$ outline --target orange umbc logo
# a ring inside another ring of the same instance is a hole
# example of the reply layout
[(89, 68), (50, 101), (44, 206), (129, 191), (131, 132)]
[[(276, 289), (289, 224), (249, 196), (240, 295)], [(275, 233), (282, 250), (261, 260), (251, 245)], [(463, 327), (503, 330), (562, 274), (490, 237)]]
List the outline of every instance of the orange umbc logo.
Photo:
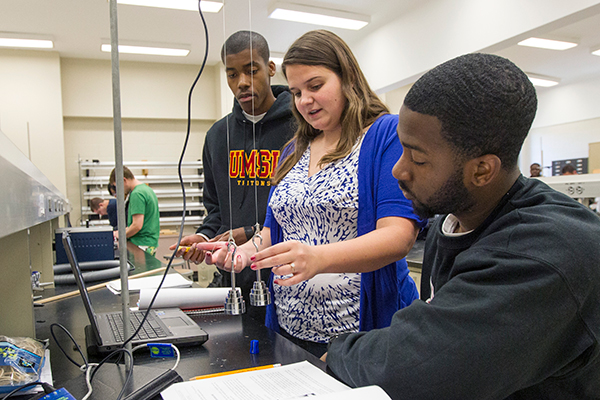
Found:
[(243, 150), (234, 150), (230, 151), (230, 160), (229, 177), (235, 179), (262, 179), (266, 180), (270, 179), (277, 165), (280, 154), (280, 150), (253, 149), (250, 154), (246, 154)]

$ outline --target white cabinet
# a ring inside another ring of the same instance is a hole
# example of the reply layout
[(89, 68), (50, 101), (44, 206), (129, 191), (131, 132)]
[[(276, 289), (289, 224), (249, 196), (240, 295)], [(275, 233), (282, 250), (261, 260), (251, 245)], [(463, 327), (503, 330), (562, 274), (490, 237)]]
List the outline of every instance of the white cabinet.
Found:
[[(183, 210), (183, 192), (178, 177), (178, 162), (148, 161), (137, 161), (135, 162), (123, 162), (124, 166), (128, 167), (137, 179), (151, 187), (158, 197), (161, 229), (165, 227), (180, 227)], [(108, 219), (99, 219), (98, 215), (94, 214), (89, 207), (89, 200), (95, 197), (106, 199), (112, 198), (108, 191), (108, 184), (109, 176), (114, 166), (114, 162), (105, 162), (97, 160), (79, 160), (81, 219), (83, 226), (89, 220), (90, 225), (108, 224)], [(201, 161), (182, 162), (181, 174), (184, 184), (186, 204), (185, 225), (197, 226), (201, 225), (205, 212), (202, 201), (203, 171)]]

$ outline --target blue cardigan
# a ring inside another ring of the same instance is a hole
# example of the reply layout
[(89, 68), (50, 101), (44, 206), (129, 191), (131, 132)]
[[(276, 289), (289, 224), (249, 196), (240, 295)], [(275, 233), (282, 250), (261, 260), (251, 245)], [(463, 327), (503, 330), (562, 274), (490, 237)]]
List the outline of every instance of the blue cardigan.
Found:
[[(391, 172), (393, 167), (402, 154), (402, 147), (396, 133), (398, 115), (386, 114), (377, 119), (366, 133), (360, 149), (358, 169), (358, 204), (357, 233), (359, 237), (376, 229), (377, 219), (393, 216), (415, 220), (421, 228), (427, 223), (414, 214), (411, 202), (405, 198)], [(409, 305), (419, 296), (414, 281), (410, 278), (406, 260), (402, 259), (377, 270), (361, 274), (359, 329), (363, 331), (389, 326), (393, 315), (397, 310)], [(264, 226), (270, 228), (272, 245), (283, 241), (283, 232), (273, 215), (272, 210), (268, 207)], [(267, 307), (265, 325), (279, 332), (279, 327), (274, 302)], [(293, 144), (283, 150), (281, 160), (293, 152)], [(273, 273), (269, 281), (271, 293), (273, 293)], [(273, 195), (273, 187), (269, 196)]]

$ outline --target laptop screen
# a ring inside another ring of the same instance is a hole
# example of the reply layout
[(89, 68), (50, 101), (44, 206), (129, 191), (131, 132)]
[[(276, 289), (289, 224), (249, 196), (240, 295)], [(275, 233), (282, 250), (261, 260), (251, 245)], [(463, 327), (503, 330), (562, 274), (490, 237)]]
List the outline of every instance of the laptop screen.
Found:
[(62, 235), (62, 241), (68, 259), (84, 304), (85, 309), (93, 331), (97, 343), (101, 343), (99, 332), (99, 329), (96, 322), (95, 315), (84, 281), (82, 273), (77, 260), (71, 238), (68, 232), (64, 231)]

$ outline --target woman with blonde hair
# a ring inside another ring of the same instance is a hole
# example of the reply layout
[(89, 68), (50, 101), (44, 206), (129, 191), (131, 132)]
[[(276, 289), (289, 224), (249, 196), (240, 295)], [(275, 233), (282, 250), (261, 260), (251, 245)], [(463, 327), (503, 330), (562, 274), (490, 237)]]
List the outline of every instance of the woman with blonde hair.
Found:
[[(257, 253), (251, 242), (240, 246), (235, 253), (234, 268), (237, 272), (249, 265), (252, 269), (272, 268), (271, 288), (275, 299), (267, 311), (267, 325), (318, 356), (324, 354), (329, 338), (339, 334), (388, 326), (395, 311), (409, 304), (419, 296), (404, 259), (425, 222), (414, 214), (411, 203), (403, 195), (391, 173), (392, 168), (403, 151), (396, 133), (398, 117), (389, 113), (387, 108), (370, 88), (351, 51), (343, 40), (329, 31), (317, 30), (304, 34), (287, 50), (282, 67), (293, 96), (293, 111), (299, 124), (295, 135), (285, 148), (273, 182), (267, 215), (262, 233), (263, 241)], [(198, 245), (201, 249), (208, 250), (206, 261), (226, 270), (231, 268), (231, 252), (227, 251), (226, 242)]]

